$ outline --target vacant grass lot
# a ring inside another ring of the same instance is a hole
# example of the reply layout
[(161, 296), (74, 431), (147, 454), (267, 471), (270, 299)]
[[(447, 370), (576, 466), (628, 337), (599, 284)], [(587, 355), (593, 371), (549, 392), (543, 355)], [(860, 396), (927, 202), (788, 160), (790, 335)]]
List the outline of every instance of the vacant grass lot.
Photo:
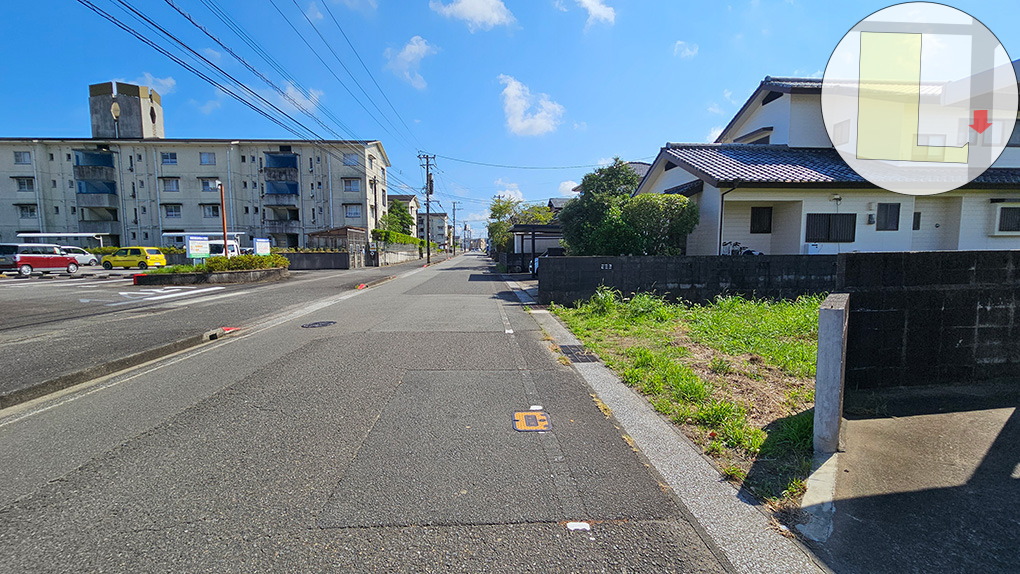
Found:
[(721, 475), (741, 485), (778, 511), (790, 509), (803, 492), (812, 456), (813, 379), (817, 344), (818, 307), (824, 296), (804, 297), (792, 302), (755, 301), (736, 297), (720, 298), (710, 305), (670, 304), (651, 294), (637, 294), (625, 299), (618, 291), (602, 288), (589, 301), (572, 308), (552, 305), (550, 309), (566, 322), (572, 331), (628, 384), (643, 393), (658, 411), (668, 417), (718, 462)]

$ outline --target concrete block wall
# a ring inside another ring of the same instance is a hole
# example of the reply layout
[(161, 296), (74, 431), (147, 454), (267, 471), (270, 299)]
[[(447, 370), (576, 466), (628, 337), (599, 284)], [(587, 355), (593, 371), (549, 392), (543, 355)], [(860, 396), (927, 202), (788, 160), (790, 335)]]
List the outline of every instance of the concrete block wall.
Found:
[(539, 299), (544, 303), (568, 304), (589, 298), (601, 284), (614, 288), (626, 294), (636, 292), (655, 292), (673, 300), (680, 299), (701, 303), (713, 300), (718, 295), (737, 294), (766, 298), (794, 298), (801, 295), (832, 291), (836, 283), (837, 256), (764, 255), (758, 256), (613, 257), (549, 257), (543, 259), (539, 268)]
[(1020, 251), (966, 251), (962, 252), (855, 253), (840, 255), (837, 291), (850, 293), (846, 387), (848, 391), (915, 385), (952, 384), (1020, 376)]

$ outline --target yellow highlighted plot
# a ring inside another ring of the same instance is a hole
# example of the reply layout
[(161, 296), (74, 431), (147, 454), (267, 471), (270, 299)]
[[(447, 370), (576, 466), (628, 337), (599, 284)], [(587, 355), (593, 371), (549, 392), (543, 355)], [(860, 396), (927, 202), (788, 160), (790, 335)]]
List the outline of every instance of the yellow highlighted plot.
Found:
[(545, 431), (549, 430), (551, 426), (551, 422), (548, 414), (540, 411), (520, 411), (514, 413), (513, 422), (515, 430), (523, 432)]
[(969, 155), (968, 143), (961, 147), (923, 146), (917, 144), (920, 107), (920, 91), (922, 34), (906, 33), (860, 32), (860, 67), (858, 108), (857, 158), (862, 159), (939, 162), (944, 163), (967, 163)]

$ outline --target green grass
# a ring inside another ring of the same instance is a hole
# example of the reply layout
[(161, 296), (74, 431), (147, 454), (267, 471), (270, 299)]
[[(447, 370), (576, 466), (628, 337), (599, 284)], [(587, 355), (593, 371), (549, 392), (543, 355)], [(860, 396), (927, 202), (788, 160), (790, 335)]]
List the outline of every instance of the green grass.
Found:
[[(797, 387), (774, 398), (776, 403), (786, 406), (791, 414), (759, 429), (748, 420), (748, 406), (730, 399), (717, 383), (738, 372), (754, 381), (776, 376), (765, 367), (770, 366), (791, 377), (811, 377), (815, 369), (818, 307), (823, 297), (803, 297), (794, 301), (761, 301), (732, 297), (720, 298), (708, 305), (672, 304), (653, 294), (637, 294), (626, 298), (617, 290), (601, 287), (591, 299), (572, 308), (554, 305), (550, 307), (587, 346), (595, 352), (629, 385), (646, 395), (653, 408), (680, 424), (694, 427), (706, 453), (721, 460), (721, 472), (727, 479), (744, 482), (767, 501), (797, 495), (809, 469), (812, 431), (812, 410), (803, 410), (813, 398), (813, 392)], [(713, 354), (701, 374), (693, 368), (692, 351), (680, 343), (686, 340), (711, 349)], [(732, 456), (755, 463), (750, 473), (727, 461)]]

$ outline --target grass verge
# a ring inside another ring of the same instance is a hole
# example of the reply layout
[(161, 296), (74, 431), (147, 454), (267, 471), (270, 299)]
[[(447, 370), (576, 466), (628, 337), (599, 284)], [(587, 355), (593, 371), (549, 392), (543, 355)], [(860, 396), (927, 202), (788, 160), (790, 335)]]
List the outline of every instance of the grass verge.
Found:
[(795, 301), (765, 301), (731, 297), (720, 298), (709, 305), (671, 304), (654, 295), (641, 293), (625, 298), (617, 291), (602, 287), (591, 299), (571, 308), (551, 304), (550, 309), (627, 384), (642, 392), (657, 411), (667, 416), (717, 462), (722, 477), (745, 488), (771, 507), (779, 516), (792, 518), (810, 471), (813, 425), (813, 380), (817, 342), (818, 307), (824, 296), (801, 297)]

